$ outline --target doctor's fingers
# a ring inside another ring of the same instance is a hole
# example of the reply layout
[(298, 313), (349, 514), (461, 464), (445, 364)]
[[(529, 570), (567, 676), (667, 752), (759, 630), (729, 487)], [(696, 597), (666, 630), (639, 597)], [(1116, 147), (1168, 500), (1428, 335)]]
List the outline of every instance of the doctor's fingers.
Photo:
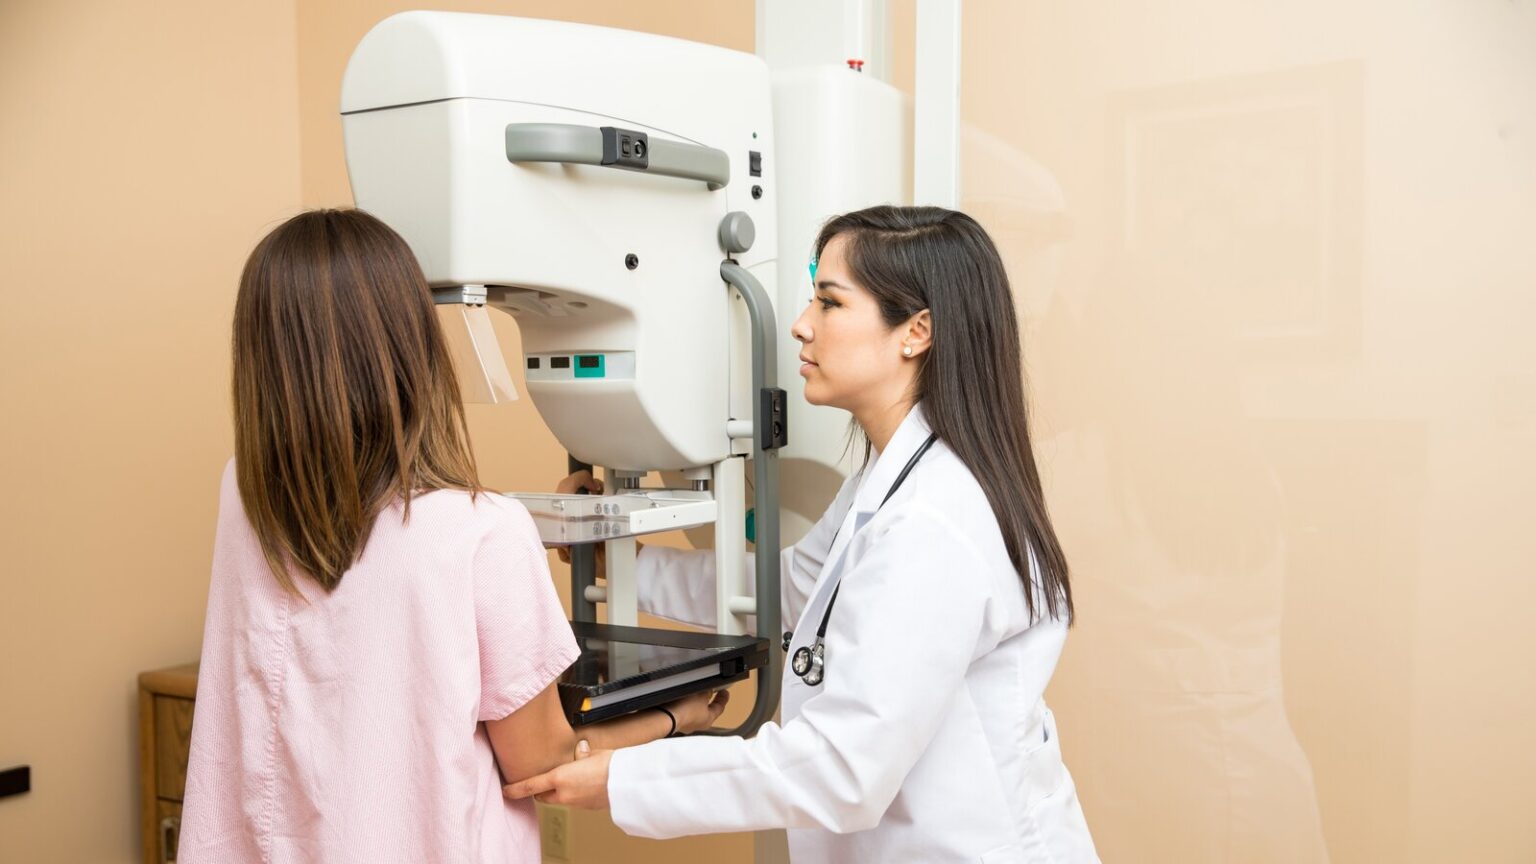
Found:
[(570, 782), (552, 782), (544, 790), (536, 793), (532, 796), (534, 800), (543, 804), (567, 806), (585, 809), (595, 809), (595, 803), (589, 800), (589, 795), (584, 794), (578, 785)]
[(542, 796), (555, 790), (556, 786), (551, 771), (547, 773), (503, 786), (503, 794), (506, 799), (516, 800), (533, 796)]
[(535, 795), (533, 799), (541, 803), (588, 810), (599, 810), (609, 807), (605, 791), (595, 789), (579, 784), (565, 784), (551, 791)]

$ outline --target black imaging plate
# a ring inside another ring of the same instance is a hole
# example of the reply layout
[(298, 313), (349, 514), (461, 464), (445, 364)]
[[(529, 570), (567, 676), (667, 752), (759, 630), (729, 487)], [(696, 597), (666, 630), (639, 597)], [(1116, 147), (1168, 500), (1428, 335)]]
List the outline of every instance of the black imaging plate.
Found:
[(582, 654), (558, 681), (562, 705), (572, 725), (579, 726), (659, 706), (691, 694), (720, 687), (747, 677), (751, 670), (767, 665), (769, 644), (762, 638), (576, 622), (571, 623)]

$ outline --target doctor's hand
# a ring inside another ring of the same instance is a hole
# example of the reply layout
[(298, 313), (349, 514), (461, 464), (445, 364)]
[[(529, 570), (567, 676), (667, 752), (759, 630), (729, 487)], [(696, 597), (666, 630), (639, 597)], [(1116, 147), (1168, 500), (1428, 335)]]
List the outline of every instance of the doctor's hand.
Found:
[(586, 741), (582, 740), (577, 745), (576, 760), (559, 766), (546, 773), (502, 787), (505, 798), (517, 800), (532, 796), (541, 803), (569, 806), (585, 809), (606, 809), (609, 805), (607, 790), (609, 767), (613, 751), (607, 750), (593, 752)]
[(729, 691), (723, 690), (708, 691), (688, 696), (664, 707), (676, 718), (678, 733), (689, 734), (699, 732), (711, 727), (723, 712), (729, 700)]

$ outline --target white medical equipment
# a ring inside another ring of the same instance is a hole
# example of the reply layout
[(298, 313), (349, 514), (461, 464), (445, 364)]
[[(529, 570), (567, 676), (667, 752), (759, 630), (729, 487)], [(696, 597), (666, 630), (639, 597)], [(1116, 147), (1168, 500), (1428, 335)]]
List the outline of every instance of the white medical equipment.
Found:
[[(469, 376), (505, 393), (499, 350), (482, 319), (488, 306), (514, 314), (522, 337), (527, 391), (547, 425), (576, 461), (605, 467), (612, 494), (594, 497), (522, 495), (548, 543), (607, 544), (607, 588), (596, 586), (587, 554), (578, 554), (572, 601), (577, 624), (595, 621), (594, 600), (607, 601), (609, 625), (635, 624), (634, 537), (652, 531), (713, 525), (720, 577), (719, 631), (739, 635), (752, 615), (761, 634), (779, 632), (778, 556), (759, 556), (754, 600), (740, 583), (745, 553), (744, 462), (753, 461), (757, 541), (767, 549), (778, 549), (777, 452), (787, 438), (785, 392), (777, 387), (777, 328), (772, 292), (776, 254), (774, 197), (764, 192), (772, 170), (773, 125), (768, 70), (756, 56), (678, 40), (558, 22), (453, 13), (411, 12), (383, 20), (359, 43), (345, 74), (341, 104), (348, 168), (357, 204), (390, 224), (411, 244), (440, 303), (464, 309), (482, 374)], [(764, 643), (754, 713), (740, 731), (753, 732), (776, 708), (782, 660)], [(684, 472), (689, 489), (640, 490), (638, 479), (655, 470)]]
[[(758, 555), (753, 600), (743, 586), (747, 458), (753, 462), (752, 500), (758, 548), (778, 549), (780, 514), (786, 542), (800, 537), (831, 499), (847, 470), (843, 458), (846, 414), (804, 404), (788, 325), (811, 294), (804, 267), (817, 228), (830, 215), (872, 204), (918, 201), (953, 206), (957, 203), (958, 0), (920, 0), (918, 14), (916, 131), (909, 134), (910, 105), (884, 78), (887, 30), (882, 0), (774, 0), (757, 4), (758, 56), (663, 37), (559, 22), (454, 13), (409, 12), (382, 21), (360, 42), (346, 70), (341, 102), (348, 168), (358, 206), (382, 218), (410, 242), (456, 335), (456, 359), (467, 392), (489, 401), (516, 396), (484, 310), (498, 307), (518, 318), (527, 390), (545, 422), (577, 464), (604, 466), (609, 496), (521, 495), (547, 542), (572, 544), (572, 601), (578, 632), (605, 602), (609, 624), (635, 624), (634, 536), (679, 528), (711, 534), (717, 566), (717, 628), (721, 634), (779, 634), (777, 555)], [(758, 677), (757, 702), (741, 732), (749, 733), (774, 713), (782, 660), (775, 649)], [(596, 585), (591, 543), (607, 544), (607, 585)], [(679, 489), (639, 489), (640, 478), (657, 469)], [(779, 454), (790, 493), (778, 501)]]

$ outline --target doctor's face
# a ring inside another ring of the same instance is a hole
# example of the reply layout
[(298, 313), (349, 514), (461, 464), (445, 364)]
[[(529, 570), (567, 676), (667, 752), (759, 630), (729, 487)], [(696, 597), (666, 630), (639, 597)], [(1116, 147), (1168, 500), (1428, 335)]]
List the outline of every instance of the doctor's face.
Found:
[(901, 330), (886, 326), (875, 297), (855, 281), (846, 263), (847, 236), (834, 236), (822, 250), (816, 271), (814, 296), (794, 324), (790, 334), (802, 344), (799, 356), (807, 403), (832, 406), (860, 415), (863, 408), (882, 410), (899, 401), (906, 391), (911, 372), (903, 368)]

